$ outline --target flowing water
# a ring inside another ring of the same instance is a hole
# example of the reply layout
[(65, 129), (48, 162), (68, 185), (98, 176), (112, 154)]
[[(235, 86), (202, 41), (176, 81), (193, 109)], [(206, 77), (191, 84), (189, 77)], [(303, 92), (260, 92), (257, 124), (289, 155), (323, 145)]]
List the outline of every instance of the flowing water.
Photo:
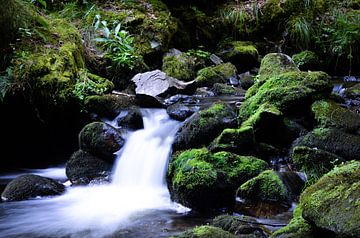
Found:
[[(77, 187), (69, 187), (64, 195), (56, 197), (35, 199), (26, 201), (4, 203), (0, 204), (0, 237), (110, 237), (151, 237), (168, 236), (176, 224), (176, 219), (182, 216), (188, 209), (172, 202), (165, 182), (165, 174), (172, 143), (176, 132), (179, 127), (179, 122), (170, 119), (165, 110), (157, 109), (147, 109), (143, 111), (144, 129), (130, 133), (122, 150), (118, 152), (118, 158), (114, 167), (112, 183), (104, 185)], [(159, 230), (161, 226), (164, 230)]]

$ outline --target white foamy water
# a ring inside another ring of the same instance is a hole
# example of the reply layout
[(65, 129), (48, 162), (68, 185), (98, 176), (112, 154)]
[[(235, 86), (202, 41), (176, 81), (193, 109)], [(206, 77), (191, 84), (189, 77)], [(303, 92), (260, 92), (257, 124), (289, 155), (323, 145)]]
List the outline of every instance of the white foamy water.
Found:
[(123, 149), (119, 154), (114, 170), (113, 182), (108, 185), (69, 188), (67, 192), (61, 196), (50, 198), (0, 204), (0, 237), (60, 237), (64, 236), (77, 237), (103, 237), (111, 234), (118, 230), (125, 228), (134, 221), (156, 210), (171, 210), (180, 212), (187, 210), (172, 202), (165, 181), (165, 174), (172, 143), (176, 132), (179, 127), (179, 123), (169, 118), (165, 110), (143, 110), (144, 129), (133, 132), (128, 137)]

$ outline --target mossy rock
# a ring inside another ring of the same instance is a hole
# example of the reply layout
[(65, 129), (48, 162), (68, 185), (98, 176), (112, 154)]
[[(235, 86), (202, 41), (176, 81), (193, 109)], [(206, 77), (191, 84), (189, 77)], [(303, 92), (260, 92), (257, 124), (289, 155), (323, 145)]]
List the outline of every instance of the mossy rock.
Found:
[(270, 238), (300, 238), (298, 237), (305, 238), (315, 238), (315, 231), (313, 227), (302, 217), (302, 211), (300, 206), (297, 206), (294, 211), (293, 213), (293, 217), (288, 225), (277, 230), (272, 234), (271, 234)]
[(101, 122), (93, 122), (88, 124), (80, 131), (79, 136), (79, 143), (80, 149), (99, 157), (101, 159), (112, 161), (115, 157), (114, 153), (118, 151), (123, 146), (125, 142), (120, 132), (115, 128), (108, 124)]
[(233, 64), (229, 63), (224, 63), (219, 65), (207, 67), (202, 69), (197, 72), (197, 76), (196, 79), (195, 79), (199, 86), (204, 86), (211, 87), (216, 83), (228, 83), (228, 82), (231, 77), (235, 77), (236, 78), (237, 69), (236, 68)]
[(351, 87), (346, 89), (345, 92), (345, 96), (349, 98), (354, 99), (360, 100), (360, 83), (359, 83), (355, 84), (355, 85)]
[(192, 148), (201, 147), (208, 144), (216, 137), (226, 128), (233, 128), (237, 126), (236, 115), (233, 108), (227, 104), (223, 103), (215, 103), (209, 108), (205, 109), (198, 112), (188, 121), (180, 128), (177, 134), (173, 147), (174, 150), (178, 150)]
[(48, 196), (59, 195), (65, 192), (65, 188), (64, 185), (52, 179), (35, 175), (29, 174), (19, 176), (10, 182), (5, 188), (1, 195), (1, 199), (4, 201), (17, 201), (26, 200), (31, 198), (35, 198), (39, 196)]
[(242, 237), (265, 238), (269, 235), (265, 232), (266, 228), (259, 224), (255, 218), (242, 215), (238, 216), (230, 215), (221, 215), (214, 218), (211, 223), (212, 226), (218, 227), (235, 235)]
[(237, 191), (236, 196), (245, 199), (245, 203), (257, 203), (261, 202), (270, 203), (283, 203), (289, 206), (290, 199), (289, 198), (289, 194), (286, 187), (283, 183), (279, 176), (275, 171), (271, 170), (266, 170), (260, 174), (256, 177), (251, 179), (245, 183), (240, 186)]
[(318, 69), (320, 65), (319, 63), (319, 59), (315, 52), (306, 50), (292, 56), (292, 58), (294, 62), (300, 70), (306, 71), (309, 70), (314, 70)]
[(360, 228), (359, 224), (360, 218), (360, 161), (352, 161), (341, 166), (335, 168), (327, 174), (322, 177), (318, 182), (308, 188), (302, 193), (300, 201), (303, 218), (318, 228), (331, 232), (337, 237), (360, 237)]
[(259, 58), (258, 52), (255, 45), (251, 42), (245, 41), (231, 41), (229, 42), (224, 42), (219, 44), (218, 48), (219, 50), (217, 54), (226, 62), (230, 62), (235, 65), (239, 72), (244, 72), (249, 70), (259, 65), (258, 56)]
[(195, 58), (194, 58), (183, 53), (179, 55), (175, 55), (165, 56), (163, 59), (162, 71), (166, 73), (167, 75), (183, 81), (190, 81), (194, 79), (195, 77), (195, 71), (196, 63)]
[(341, 157), (347, 160), (355, 159), (358, 160), (360, 159), (360, 136), (347, 133), (337, 129), (317, 128), (312, 131), (299, 140), (294, 146), (306, 146), (312, 148), (316, 148), (332, 153)]
[(292, 161), (299, 171), (305, 172), (309, 179), (317, 179), (328, 172), (337, 165), (345, 161), (342, 158), (334, 154), (315, 148), (311, 148), (304, 146), (297, 146), (292, 149)]
[(195, 210), (199, 210), (218, 209), (224, 207), (230, 207), (234, 205), (235, 201), (234, 195), (237, 186), (248, 179), (255, 176), (268, 167), (267, 163), (254, 157), (240, 156), (226, 152), (220, 152), (213, 154), (203, 147), (202, 149), (194, 149), (185, 151), (174, 155), (170, 163), (168, 172), (169, 188), (172, 198), (176, 201)]
[(207, 225), (203, 226), (199, 226), (192, 229), (179, 234), (174, 236), (171, 237), (173, 238), (235, 238), (236, 236), (228, 232), (223, 230), (220, 228)]
[(221, 134), (212, 142), (209, 148), (212, 152), (222, 151), (226, 151), (235, 153), (240, 154), (248, 154), (254, 150), (255, 144), (255, 140), (253, 128), (249, 126), (245, 126), (238, 129), (234, 128), (235, 129), (228, 128), (223, 130)]
[(225, 84), (221, 83), (215, 83), (212, 88), (212, 91), (216, 94), (214, 95), (223, 96), (240, 96), (245, 95), (245, 91), (243, 89)]
[(332, 87), (329, 81), (329, 76), (323, 72), (310, 72), (290, 71), (290, 72), (279, 74), (268, 79), (262, 84), (258, 82), (248, 90), (250, 90), (255, 87), (256, 91), (252, 91), (253, 95), (249, 95), (249, 91), (247, 92), (245, 101), (240, 108), (240, 118), (244, 120), (248, 118), (255, 113), (260, 106), (265, 103), (269, 103), (285, 114), (298, 114), (301, 112), (307, 111), (313, 101), (328, 97), (331, 93)]
[(311, 108), (317, 122), (317, 126), (327, 128), (335, 128), (342, 129), (346, 131), (351, 133), (360, 134), (360, 115), (354, 112), (344, 108), (332, 101), (327, 101), (323, 100), (321, 101), (317, 101), (313, 104)]
[(66, 166), (66, 175), (70, 181), (74, 184), (89, 184), (92, 180), (102, 178), (106, 178), (110, 174), (112, 166), (108, 163), (96, 157), (89, 153), (82, 150), (79, 150), (72, 154), (71, 158), (67, 161)]
[(134, 105), (136, 101), (134, 96), (128, 95), (103, 94), (105, 95), (94, 95), (86, 97), (84, 102), (84, 106), (85, 110), (89, 113), (95, 113), (99, 118), (105, 117), (110, 119), (114, 119), (121, 111), (129, 108)]

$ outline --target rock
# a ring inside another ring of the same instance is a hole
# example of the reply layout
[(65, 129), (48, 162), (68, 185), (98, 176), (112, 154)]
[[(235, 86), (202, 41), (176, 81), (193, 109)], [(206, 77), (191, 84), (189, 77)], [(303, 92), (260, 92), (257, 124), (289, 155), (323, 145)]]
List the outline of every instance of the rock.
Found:
[[(300, 238), (298, 237), (305, 238), (315, 238), (320, 236), (316, 236), (316, 233), (313, 227), (305, 220), (304, 219), (301, 214), (302, 212), (300, 206), (297, 206), (294, 211), (293, 213), (293, 217), (288, 225), (275, 231), (270, 237), (271, 238)], [(323, 236), (321, 237), (325, 237), (327, 236)]]
[(318, 127), (331, 128), (335, 128), (342, 129), (347, 132), (356, 134), (360, 135), (360, 115), (354, 112), (344, 108), (332, 101), (320, 100), (322, 101), (317, 101), (313, 104), (311, 108), (315, 118)]
[(307, 188), (301, 195), (300, 203), (302, 210), (302, 217), (311, 224), (314, 224), (316, 228), (330, 232), (336, 237), (360, 237), (360, 228), (359, 224), (360, 218), (360, 208), (359, 204), (360, 192), (360, 161), (352, 161), (341, 166), (334, 168), (332, 171), (325, 175), (317, 182), (313, 185)]
[(209, 143), (217, 136), (226, 128), (231, 128), (236, 126), (236, 115), (232, 107), (224, 103), (214, 103), (210, 108), (202, 110), (198, 112), (188, 121), (183, 124), (177, 133), (176, 138), (173, 145), (173, 150), (179, 150), (183, 149), (200, 147)]
[(198, 71), (197, 76), (195, 80), (198, 84), (199, 86), (204, 87), (204, 86), (211, 87), (216, 83), (227, 83), (231, 77), (236, 77), (237, 68), (232, 64), (230, 63), (223, 63), (225, 64), (221, 64), (204, 68)]
[(121, 111), (130, 107), (135, 104), (135, 95), (123, 95), (107, 94), (105, 95), (98, 95), (90, 96), (86, 97), (85, 101), (84, 102), (84, 107), (87, 111), (91, 113), (95, 113), (98, 117), (102, 118), (103, 117), (109, 118), (110, 120), (115, 118)]
[(249, 89), (253, 84), (254, 86), (255, 81), (253, 77), (248, 70), (247, 72), (240, 74), (239, 75), (239, 83), (242, 89), (243, 88), (245, 90)]
[(114, 157), (114, 153), (118, 151), (124, 144), (124, 140), (118, 130), (108, 124), (101, 122), (92, 122), (84, 127), (79, 134), (79, 143), (80, 149), (88, 152), (102, 159), (112, 161)]
[(124, 111), (123, 115), (122, 115), (117, 118), (117, 122), (118, 126), (124, 128), (134, 130), (145, 128), (144, 127), (142, 115), (142, 114), (139, 108), (133, 107), (126, 111)]
[(228, 128), (223, 130), (223, 132), (210, 144), (209, 149), (213, 152), (222, 151), (226, 151), (235, 153), (240, 154), (250, 154), (250, 152), (254, 150), (255, 144), (255, 140), (253, 128), (248, 126), (244, 126), (239, 129), (234, 129)]
[(349, 98), (354, 99), (360, 100), (360, 83), (358, 83), (353, 86), (349, 88), (345, 89), (345, 96)]
[(193, 108), (191, 108), (181, 103), (174, 103), (176, 104), (171, 105), (167, 108), (167, 112), (171, 118), (172, 118), (176, 120), (183, 121), (189, 117), (193, 114), (194, 114), (196, 110)]
[(149, 95), (143, 94), (137, 94), (136, 97), (136, 105), (143, 108), (164, 108), (163, 100), (159, 97), (154, 97)]
[(185, 151), (174, 155), (169, 165), (168, 176), (168, 184), (172, 199), (192, 209), (202, 211), (210, 209), (217, 209), (225, 207), (232, 207), (235, 202), (235, 191), (238, 185), (255, 176), (268, 167), (267, 163), (254, 157), (248, 156), (240, 156), (226, 152), (220, 152), (213, 154), (204, 148), (202, 149), (194, 149)]
[(279, 177), (285, 186), (290, 196), (292, 201), (298, 201), (300, 195), (304, 188), (305, 184), (305, 179), (300, 176), (299, 172), (289, 171), (281, 171), (283, 172), (278, 172)]
[(299, 69), (291, 58), (291, 57), (285, 54), (279, 53), (270, 53), (266, 55), (265, 55), (263, 59), (261, 60), (261, 64), (259, 70), (259, 80), (265, 80), (283, 73), (296, 71), (295, 72), (299, 71)]
[(310, 132), (302, 138), (299, 139), (293, 146), (307, 146), (307, 147), (320, 149), (331, 153), (341, 157), (347, 160), (355, 159), (360, 160), (360, 136), (347, 133), (337, 129), (317, 128)]
[(219, 49), (218, 55), (226, 62), (230, 62), (235, 65), (239, 72), (244, 72), (254, 67), (258, 66), (259, 62), (258, 61), (258, 52), (255, 46), (252, 42), (242, 41), (233, 41), (229, 42), (220, 43), (218, 47)]
[(236, 87), (225, 84), (217, 83), (215, 83), (212, 88), (212, 90), (215, 94), (215, 95), (219, 96), (230, 95), (243, 96), (245, 95), (245, 91), (243, 89)]
[(183, 53), (179, 53), (181, 54), (171, 55), (166, 55), (163, 59), (162, 71), (167, 75), (176, 79), (186, 81), (190, 81), (194, 79), (195, 75), (196, 59)]
[(205, 226), (199, 226), (187, 231), (181, 233), (177, 235), (173, 236), (173, 238), (236, 238), (236, 236), (228, 232), (223, 230), (220, 228), (207, 225), (203, 225)]
[(215, 54), (211, 54), (210, 57), (211, 62), (215, 64), (215, 65), (219, 65), (224, 63), (222, 59), (216, 55)]
[(65, 190), (65, 186), (52, 179), (43, 177), (36, 175), (28, 174), (19, 176), (10, 182), (5, 188), (0, 198), (4, 201), (19, 201), (37, 197), (40, 196), (49, 196), (58, 195), (62, 194)]
[(281, 205), (286, 207), (290, 207), (290, 201), (289, 194), (286, 187), (276, 172), (272, 170), (266, 170), (260, 174), (256, 177), (249, 180), (240, 186), (237, 191), (236, 196), (244, 200), (244, 204), (254, 204), (269, 203)]
[(184, 82), (168, 76), (163, 72), (159, 70), (156, 70), (147, 72), (143, 73), (139, 73), (130, 80), (135, 83), (136, 87), (135, 91), (137, 95), (142, 94), (154, 97), (158, 96), (162, 97), (163, 96), (189, 91), (195, 90), (194, 87), (194, 81), (188, 82)]
[(222, 215), (215, 217), (211, 223), (212, 226), (218, 227), (235, 235), (237, 235), (237, 237), (242, 237), (263, 238), (267, 238), (268, 236), (266, 232), (265, 233), (266, 228), (261, 225), (259, 225), (257, 220), (254, 218), (242, 215), (238, 216), (228, 215)]
[(317, 55), (314, 52), (306, 50), (292, 56), (292, 59), (299, 69), (303, 71), (314, 70), (318, 69), (320, 67), (319, 63), (319, 59)]
[(108, 177), (111, 171), (112, 166), (108, 163), (96, 157), (89, 153), (82, 150), (77, 150), (66, 163), (66, 175), (70, 181), (74, 184), (88, 184), (92, 181), (96, 179)]
[(323, 175), (331, 170), (335, 166), (345, 161), (341, 157), (323, 150), (316, 148), (311, 148), (304, 146), (297, 146), (292, 149), (292, 155), (291, 157), (294, 164), (299, 171), (304, 171), (309, 179), (313, 178), (314, 179), (318, 179)]

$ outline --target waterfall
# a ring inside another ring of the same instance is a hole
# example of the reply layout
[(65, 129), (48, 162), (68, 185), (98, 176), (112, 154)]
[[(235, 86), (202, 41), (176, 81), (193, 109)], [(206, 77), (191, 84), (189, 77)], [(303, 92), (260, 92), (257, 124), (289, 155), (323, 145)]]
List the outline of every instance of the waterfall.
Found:
[(0, 237), (62, 237), (66, 236), (73, 237), (103, 237), (130, 226), (143, 217), (148, 216), (152, 212), (161, 210), (183, 212), (184, 208), (172, 202), (165, 181), (166, 168), (171, 150), (171, 146), (180, 123), (169, 118), (165, 110), (161, 109), (142, 109), (144, 124), (144, 129), (129, 133), (123, 148), (118, 154), (113, 173), (113, 180), (111, 184), (105, 185), (70, 187), (64, 195), (56, 197), (39, 199), (10, 203), (5, 203), (0, 206)]

